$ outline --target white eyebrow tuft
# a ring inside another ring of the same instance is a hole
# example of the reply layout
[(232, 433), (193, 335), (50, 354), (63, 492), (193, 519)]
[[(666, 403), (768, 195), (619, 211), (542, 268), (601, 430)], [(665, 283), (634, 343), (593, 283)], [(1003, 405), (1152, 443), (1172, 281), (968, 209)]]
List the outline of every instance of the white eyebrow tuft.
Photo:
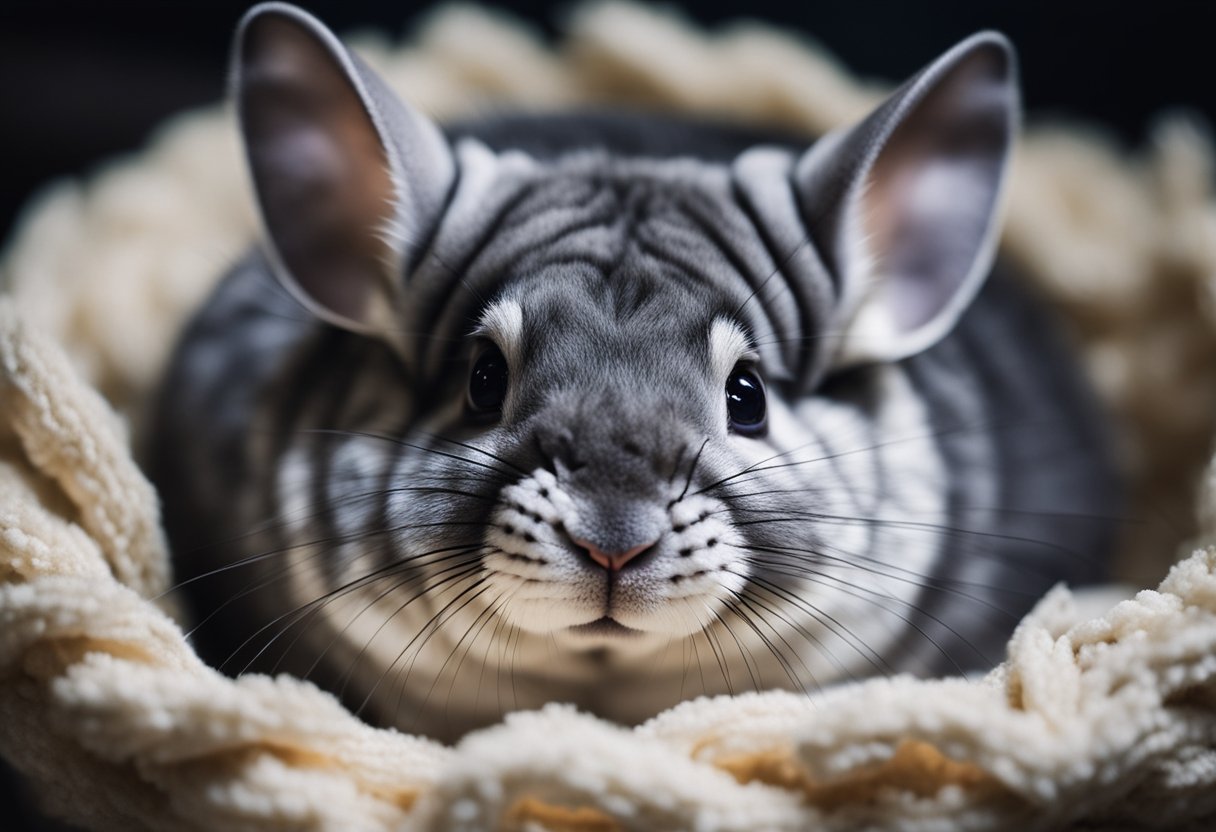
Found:
[(757, 361), (758, 355), (750, 345), (748, 337), (739, 325), (725, 318), (716, 318), (711, 325), (709, 336), (709, 350), (711, 366), (715, 378), (725, 381), (737, 363), (742, 360)]
[(510, 366), (518, 366), (517, 360), (519, 355), (522, 338), (523, 323), (522, 318), (522, 309), (518, 302), (510, 299), (501, 299), (489, 305), (481, 316), (479, 325), (473, 334), (491, 339), (502, 351)]

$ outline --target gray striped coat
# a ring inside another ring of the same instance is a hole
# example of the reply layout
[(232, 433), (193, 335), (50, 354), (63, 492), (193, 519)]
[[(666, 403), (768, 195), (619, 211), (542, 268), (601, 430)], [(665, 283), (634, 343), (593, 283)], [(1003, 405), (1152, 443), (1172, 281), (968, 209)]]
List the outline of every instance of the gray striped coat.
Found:
[(779, 687), (810, 692), (832, 681), (875, 674), (952, 672), (991, 665), (1015, 621), (1052, 583), (1100, 576), (1117, 494), (1101, 421), (1049, 318), (994, 256), (999, 198), (1017, 111), (1012, 52), (999, 35), (979, 34), (938, 59), (859, 124), (816, 140), (649, 115), (503, 115), (441, 130), (401, 102), (321, 25), (295, 8), (271, 3), (248, 14), (236, 42), (234, 91), (267, 241), (232, 271), (185, 332), (164, 381), (150, 454), (181, 576), (189, 581), (200, 648), (225, 669), (286, 669), (326, 684), (374, 720), (450, 737), (514, 710), (562, 700), (629, 724), (696, 695)]

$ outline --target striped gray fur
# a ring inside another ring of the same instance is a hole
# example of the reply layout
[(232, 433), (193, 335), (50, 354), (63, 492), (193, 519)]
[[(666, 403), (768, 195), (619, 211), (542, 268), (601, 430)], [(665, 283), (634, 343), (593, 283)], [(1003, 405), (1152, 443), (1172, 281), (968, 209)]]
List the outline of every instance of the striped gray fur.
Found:
[[(188, 579), (205, 655), (229, 669), (284, 669), (319, 680), (377, 721), (445, 737), (494, 721), (506, 711), (564, 700), (628, 724), (693, 696), (777, 687), (809, 691), (843, 678), (907, 671), (930, 674), (991, 665), (1017, 619), (1052, 583), (1099, 578), (1117, 492), (1100, 418), (1048, 317), (1000, 264), (952, 328), (926, 348), (893, 360), (841, 360), (850, 287), (824, 213), (802, 189), (803, 148), (790, 136), (653, 117), (602, 115), (500, 117), (448, 128), (453, 175), (434, 221), (394, 226), (402, 264), (393, 286), (391, 331), (367, 333), (320, 320), (275, 278), (291, 253), (253, 254), (232, 271), (185, 332), (162, 387), (150, 457), (181, 575)], [(722, 385), (739, 362), (756, 367), (767, 385), (768, 431), (755, 437), (731, 430)], [(465, 398), (470, 366), (490, 341), (506, 355), (510, 384), (500, 415), (471, 415)], [(576, 540), (611, 551), (650, 546), (621, 569), (604, 569)]]

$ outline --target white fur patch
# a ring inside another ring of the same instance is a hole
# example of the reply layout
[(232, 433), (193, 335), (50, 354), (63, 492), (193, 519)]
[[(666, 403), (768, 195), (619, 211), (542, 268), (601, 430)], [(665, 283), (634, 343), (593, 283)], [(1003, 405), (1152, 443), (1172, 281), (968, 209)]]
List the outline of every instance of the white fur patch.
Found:
[(753, 361), (757, 359), (757, 354), (751, 347), (744, 331), (735, 323), (723, 318), (717, 318), (711, 325), (709, 337), (709, 349), (711, 365), (714, 377), (724, 382), (739, 361), (744, 360)]
[(491, 304), (481, 316), (480, 324), (474, 334), (491, 339), (502, 351), (510, 367), (518, 367), (523, 325), (522, 309), (518, 302), (510, 299), (502, 299)]

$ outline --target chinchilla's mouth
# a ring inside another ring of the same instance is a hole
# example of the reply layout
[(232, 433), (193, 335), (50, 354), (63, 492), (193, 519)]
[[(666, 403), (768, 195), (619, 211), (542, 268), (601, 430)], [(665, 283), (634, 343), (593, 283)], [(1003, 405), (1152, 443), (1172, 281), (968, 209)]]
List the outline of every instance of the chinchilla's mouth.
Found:
[(622, 637), (629, 637), (642, 635), (642, 631), (625, 626), (609, 616), (605, 616), (587, 623), (568, 627), (569, 631), (580, 635)]

